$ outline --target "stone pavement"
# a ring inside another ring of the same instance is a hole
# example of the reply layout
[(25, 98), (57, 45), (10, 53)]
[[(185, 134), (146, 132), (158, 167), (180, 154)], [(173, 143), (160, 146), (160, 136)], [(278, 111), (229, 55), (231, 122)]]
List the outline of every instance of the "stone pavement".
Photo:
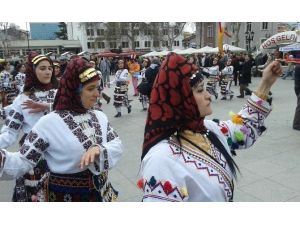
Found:
[[(243, 202), (271, 202), (300, 201), (300, 168), (299, 164), (300, 160), (300, 131), (296, 131), (292, 129), (292, 124), (296, 103), (296, 98), (294, 92), (293, 81), (279, 79), (272, 89), (273, 95), (273, 110), (266, 121), (267, 130), (251, 149), (239, 151), (235, 159), (241, 172), (236, 183), (234, 201)], [(127, 114), (127, 108), (122, 108), (122, 118), (113, 118), (116, 113), (112, 104), (114, 99), (108, 105), (103, 99), (103, 109), (113, 127), (119, 135), (124, 145), (124, 153), (116, 168), (110, 171), (110, 178), (114, 186), (119, 192), (119, 201), (136, 202), (141, 200), (142, 192), (136, 188), (136, 182), (140, 164), (141, 148), (143, 140), (144, 125), (147, 113), (141, 111), (142, 107), (137, 97), (132, 96), (133, 94), (132, 85), (130, 85), (129, 98), (133, 100), (131, 114)], [(225, 120), (229, 119), (228, 111), (238, 112), (246, 100), (234, 97), (232, 101), (213, 100), (213, 116), (209, 116), (208, 119), (217, 118), (221, 120)], [(13, 185), (12, 181), (0, 182), (0, 201), (10, 201), (12, 192)], [(250, 86), (251, 90), (255, 88), (261, 78), (253, 78), (253, 82)], [(112, 97), (114, 88), (104, 89)], [(238, 95), (238, 87), (231, 87), (235, 91), (235, 95)], [(9, 149), (16, 150), (17, 145)]]

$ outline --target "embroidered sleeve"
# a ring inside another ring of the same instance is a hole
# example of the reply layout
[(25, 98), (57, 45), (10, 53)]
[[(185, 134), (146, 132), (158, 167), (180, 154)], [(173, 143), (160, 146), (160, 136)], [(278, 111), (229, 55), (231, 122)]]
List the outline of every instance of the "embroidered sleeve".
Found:
[(37, 163), (41, 158), (44, 153), (49, 146), (49, 144), (41, 137), (34, 131), (31, 131), (27, 136), (24, 143), (20, 149), (20, 151), (21, 155), (34, 164), (38, 164)]
[(5, 151), (6, 155), (6, 159), (5, 164), (2, 171), (3, 175), (2, 179), (13, 179), (19, 177), (23, 175), (34, 167), (39, 161), (43, 156), (49, 145), (45, 139), (36, 131), (33, 129), (27, 136), (23, 144), (20, 148), (18, 152), (11, 152)]
[(139, 176), (141, 177), (137, 182), (137, 187), (143, 191), (143, 201), (156, 202), (156, 201), (177, 202), (188, 201), (189, 197), (187, 189), (186, 176), (185, 171), (179, 172), (181, 173), (176, 172), (180, 168), (182, 169), (181, 165), (176, 161), (172, 160), (170, 157), (159, 154), (159, 151), (169, 151), (166, 149), (161, 149), (165, 147), (160, 146), (153, 150), (155, 153), (148, 155), (144, 158), (142, 162)]
[(144, 194), (143, 195), (143, 201), (157, 201), (176, 202), (180, 202), (185, 201), (186, 198), (187, 200), (188, 194), (187, 190), (184, 186), (184, 188), (180, 188), (169, 181), (167, 179), (166, 181), (160, 180), (156, 180), (154, 176), (152, 176), (149, 180), (142, 178), (137, 181), (137, 184), (138, 188), (142, 190)]
[(5, 151), (1, 149), (0, 150), (0, 178), (1, 176), (1, 172), (3, 169), (5, 163), (6, 155)]
[(24, 118), (21, 111), (19, 106), (18, 105), (18, 101), (16, 101), (10, 106), (5, 108), (5, 112), (6, 116), (5, 123), (2, 128), (1, 130), (0, 139), (0, 148), (6, 148), (13, 144), (17, 140), (19, 132), (22, 127), (24, 119)]
[(268, 116), (272, 109), (270, 104), (268, 102), (261, 99), (254, 94), (248, 99), (246, 104), (243, 107), (241, 111), (237, 114), (231, 113), (231, 121), (225, 121), (217, 122), (220, 130), (222, 134), (227, 138), (227, 142), (231, 149), (233, 151), (237, 149), (243, 149), (248, 148), (254, 144), (257, 139), (266, 129), (264, 125), (264, 119)]
[(110, 124), (109, 122), (107, 125), (108, 130), (107, 128), (107, 142), (109, 142), (113, 140), (118, 137), (118, 135), (113, 129)]
[[(95, 125), (97, 143), (100, 147), (101, 151), (100, 154), (99, 167), (100, 171), (105, 171), (111, 169), (115, 167), (121, 156), (123, 151), (123, 148), (122, 143), (116, 132), (115, 132), (111, 126), (107, 121), (106, 115), (105, 118), (107, 126), (100, 127), (98, 123), (99, 129)], [(98, 118), (98, 120), (100, 119), (102, 118)], [(103, 131), (100, 130), (103, 129)]]

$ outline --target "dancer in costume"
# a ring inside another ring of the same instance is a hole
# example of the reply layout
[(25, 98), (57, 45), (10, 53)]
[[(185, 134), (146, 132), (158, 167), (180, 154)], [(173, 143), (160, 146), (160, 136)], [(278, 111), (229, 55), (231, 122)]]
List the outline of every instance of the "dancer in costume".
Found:
[(230, 95), (230, 100), (233, 98), (234, 94), (235, 93), (231, 90), (230, 89), (233, 79), (233, 71), (234, 69), (232, 65), (231, 64), (231, 59), (228, 59), (225, 67), (221, 72), (222, 79), (221, 80), (221, 95), (224, 96), (220, 99), (222, 100), (226, 100), (228, 95), (229, 97)]
[(105, 114), (97, 110), (91, 110), (96, 101), (99, 96), (98, 88), (99, 84), (99, 77), (94, 68), (90, 65), (88, 61), (77, 56), (70, 60), (67, 66), (63, 77), (61, 78), (59, 87), (53, 106), (55, 110), (39, 120), (28, 134), (19, 152), (11, 153), (4, 149), (0, 149), (0, 180), (6, 180), (16, 178), (29, 171), (43, 158), (47, 161), (50, 171), (49, 180), (47, 188), (47, 196), (49, 201), (112, 201), (116, 199), (117, 193), (108, 180), (108, 170), (114, 167), (122, 154), (122, 146), (121, 141), (116, 133), (110, 125)]
[(121, 107), (123, 106), (127, 108), (128, 113), (132, 112), (131, 111), (131, 106), (128, 99), (128, 70), (126, 69), (124, 69), (124, 62), (123, 60), (119, 60), (118, 62), (118, 66), (119, 70), (117, 71), (115, 75), (115, 79), (111, 82), (109, 83), (114, 84), (115, 84), (114, 97), (114, 101), (113, 105), (115, 106), (117, 113), (115, 116), (116, 117), (121, 117)]
[(6, 61), (5, 61), (1, 63), (0, 80), (0, 93), (2, 105), (3, 108), (11, 104), (17, 95), (18, 93), (16, 92), (18, 92), (16, 88), (15, 81), (13, 81), (13, 77), (10, 73), (10, 63)]
[(217, 89), (217, 85), (219, 80), (220, 70), (219, 72), (218, 58), (214, 58), (213, 61), (213, 66), (211, 67), (205, 68), (201, 68), (203, 69), (202, 72), (208, 79), (206, 88), (207, 90), (210, 94), (215, 96), (215, 99), (219, 98), (218, 97)]
[(136, 184), (143, 192), (143, 201), (232, 201), (234, 188), (233, 181), (238, 169), (232, 157), (235, 150), (249, 148), (265, 130), (264, 121), (271, 111), (271, 106), (266, 100), (269, 89), (281, 74), (282, 70), (278, 62), (271, 63), (265, 70), (260, 84), (238, 114), (232, 114), (232, 119), (227, 121), (211, 120), (204, 120), (205, 116), (212, 114), (211, 103), (211, 95), (206, 91), (204, 79), (201, 73), (193, 73), (198, 69), (189, 63), (181, 56), (170, 52), (162, 65), (152, 90), (145, 129), (140, 178)]
[[(28, 56), (28, 61), (26, 64), (26, 74), (24, 89), (23, 91), (6, 110), (6, 114), (5, 125), (2, 127), (0, 137), (0, 148), (6, 148), (14, 144), (18, 139), (19, 134), (22, 132), (24, 134), (19, 143), (22, 145), (27, 135), (40, 118), (51, 111), (52, 105), (58, 84), (53, 72), (53, 68), (52, 61), (47, 57), (43, 55), (40, 55), (36, 52), (30, 52)], [(35, 167), (31, 169), (28, 173), (23, 176), (17, 177), (15, 188), (14, 187), (13, 201), (44, 201), (44, 188), (43, 190), (44, 183), (47, 179), (48, 169), (46, 162), (44, 160), (40, 160)]]

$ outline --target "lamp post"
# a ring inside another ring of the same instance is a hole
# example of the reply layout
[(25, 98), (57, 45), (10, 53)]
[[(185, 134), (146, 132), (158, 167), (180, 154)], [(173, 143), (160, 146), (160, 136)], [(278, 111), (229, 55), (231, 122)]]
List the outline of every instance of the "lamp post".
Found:
[(249, 29), (248, 31), (248, 28), (246, 32), (245, 32), (246, 48), (248, 52), (251, 50), (251, 41), (253, 41), (254, 33), (254, 31), (252, 31)]
[(27, 38), (27, 47), (28, 53), (30, 49), (29, 38), (29, 31), (26, 32)]

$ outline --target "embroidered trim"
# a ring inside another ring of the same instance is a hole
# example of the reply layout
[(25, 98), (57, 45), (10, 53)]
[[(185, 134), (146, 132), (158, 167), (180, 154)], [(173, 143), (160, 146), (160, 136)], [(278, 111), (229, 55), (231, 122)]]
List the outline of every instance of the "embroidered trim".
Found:
[(6, 160), (6, 154), (4, 150), (0, 149), (0, 170), (3, 168)]
[[(199, 151), (196, 151), (192, 149), (185, 145), (183, 149), (176, 143), (169, 141), (170, 146), (169, 144), (171, 150), (174, 155), (178, 155), (182, 157), (184, 163), (190, 164), (195, 166), (197, 170), (200, 170), (207, 171), (207, 174), (211, 177), (216, 177), (218, 182), (223, 185), (224, 191), (225, 191), (229, 201), (233, 198), (233, 194), (234, 186), (231, 176), (226, 169), (219, 165), (211, 159)], [(195, 159), (202, 162), (201, 163), (196, 161)], [(175, 146), (176, 150), (173, 148)], [(187, 155), (183, 154), (186, 153)]]
[(156, 183), (145, 181), (145, 183), (143, 189), (144, 193), (143, 200), (147, 198), (154, 198), (167, 201), (175, 202), (179, 202), (185, 200), (188, 196), (186, 191), (181, 192), (177, 186), (173, 187), (169, 181), (165, 181), (165, 182), (160, 181)]

